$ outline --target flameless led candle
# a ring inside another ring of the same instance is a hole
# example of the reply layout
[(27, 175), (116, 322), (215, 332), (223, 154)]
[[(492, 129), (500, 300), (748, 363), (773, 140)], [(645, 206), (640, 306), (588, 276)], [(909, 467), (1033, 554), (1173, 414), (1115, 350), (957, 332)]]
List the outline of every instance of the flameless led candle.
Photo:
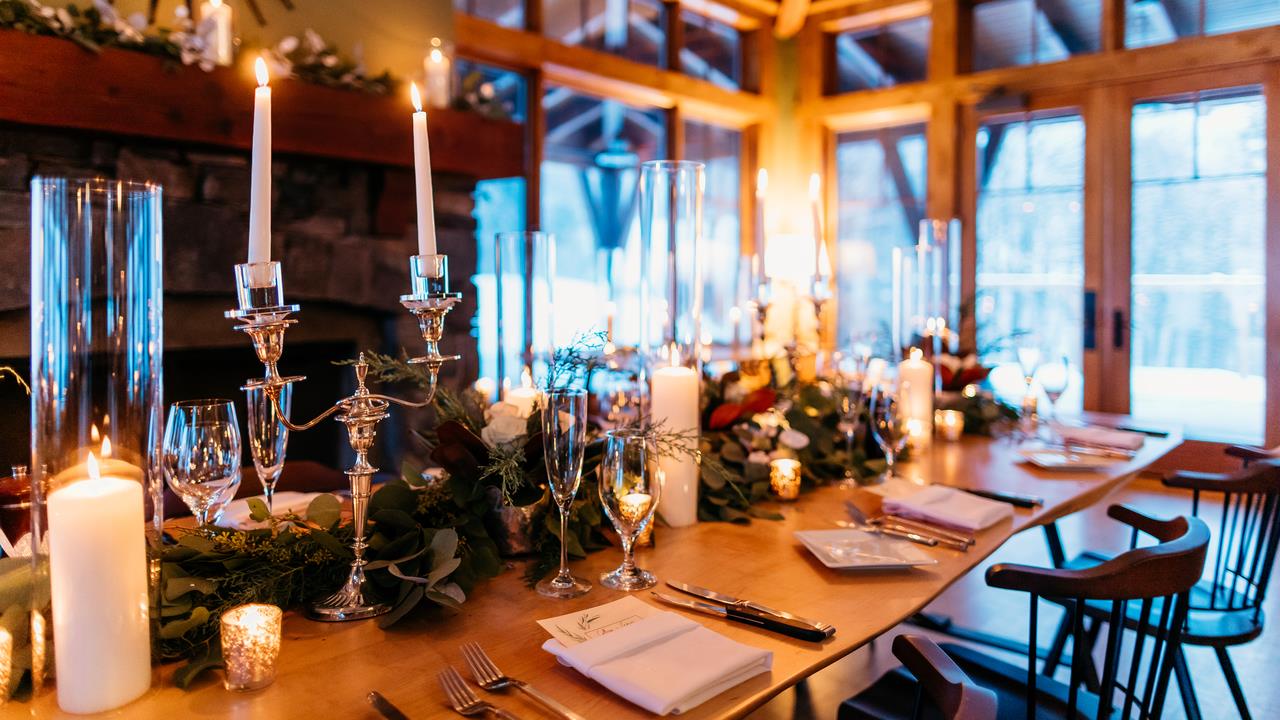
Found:
[(84, 478), (53, 490), (48, 498), (51, 587), (58, 705), (65, 713), (96, 713), (118, 708), (144, 694), (150, 686), (151, 667), (144, 509), (142, 483), (114, 476), (100, 476), (97, 459), (90, 453)]
[(433, 202), (433, 193), (427, 115), (422, 109), (422, 100), (416, 84), (411, 84), (411, 97), (415, 111), (412, 118), (417, 212), (417, 230), (419, 255), (436, 255), (436, 233)]
[(935, 427), (947, 441), (954, 442), (960, 440), (964, 429), (964, 413), (958, 410), (936, 410), (934, 414)]
[(246, 604), (228, 610), (221, 618), (221, 643), (226, 672), (224, 684), (227, 689), (233, 691), (252, 691), (268, 686), (274, 681), (281, 640), (281, 608), (272, 605), (262, 604)]
[(801, 464), (798, 460), (789, 458), (778, 458), (770, 462), (770, 482), (773, 493), (781, 500), (791, 501), (798, 498), (801, 485)]
[[(696, 450), (696, 437), (699, 427), (699, 380), (695, 369), (679, 365), (676, 350), (671, 350), (671, 365), (654, 370), (651, 382), (651, 420), (656, 425), (660, 424), (671, 432), (691, 434), (690, 438), (682, 441), (690, 451)], [(678, 528), (697, 523), (697, 505), (699, 477), (699, 465), (691, 452), (682, 452), (672, 456), (662, 456), (658, 463), (665, 476), (662, 505), (662, 516), (667, 523)]]
[(268, 71), (264, 59), (260, 56), (255, 63), (255, 71), (258, 83), (255, 94), (254, 118), (252, 144), (248, 264), (271, 262), (271, 176), (272, 154), (272, 110)]

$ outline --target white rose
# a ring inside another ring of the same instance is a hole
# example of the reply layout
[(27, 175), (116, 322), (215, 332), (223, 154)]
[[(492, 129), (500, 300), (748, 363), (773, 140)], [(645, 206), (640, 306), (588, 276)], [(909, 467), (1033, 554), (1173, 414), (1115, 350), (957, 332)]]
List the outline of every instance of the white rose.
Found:
[(768, 465), (770, 461), (770, 457), (769, 454), (761, 451), (754, 451), (749, 454), (747, 461), (748, 463), (760, 465)]
[(780, 433), (778, 440), (783, 445), (794, 450), (800, 450), (806, 448), (810, 443), (810, 439), (802, 433), (793, 429), (788, 428)]
[(497, 402), (489, 407), (486, 411), (486, 420), (491, 421), (496, 418), (501, 417), (509, 417), (522, 418), (520, 408), (514, 404), (506, 402)]
[(526, 427), (526, 420), (517, 416), (509, 415), (500, 415), (493, 417), (490, 423), (481, 430), (481, 438), (491, 446), (498, 446), (512, 443), (525, 435)]

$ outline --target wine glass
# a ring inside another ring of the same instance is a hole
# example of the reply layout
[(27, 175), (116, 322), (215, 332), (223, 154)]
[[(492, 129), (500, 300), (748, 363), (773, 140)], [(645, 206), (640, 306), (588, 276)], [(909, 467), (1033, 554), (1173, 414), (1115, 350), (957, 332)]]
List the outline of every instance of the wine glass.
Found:
[(853, 450), (856, 437), (865, 403), (865, 385), (867, 369), (870, 358), (869, 348), (864, 352), (855, 347), (852, 353), (839, 357), (836, 366), (837, 372), (835, 378), (838, 385), (839, 417), (837, 428), (844, 434), (849, 460), (840, 487), (847, 488), (856, 487), (859, 479), (853, 468)]
[(604, 511), (617, 531), (623, 547), (623, 562), (618, 568), (601, 576), (601, 584), (617, 590), (630, 591), (648, 588), (657, 584), (654, 574), (636, 567), (634, 560), (634, 542), (652, 521), (661, 493), (662, 473), (658, 465), (658, 452), (652, 437), (646, 432), (633, 428), (621, 428), (606, 433), (606, 443), (599, 479), (600, 498)]
[(1042, 360), (1042, 352), (1035, 334), (1025, 334), (1020, 339), (1016, 348), (1016, 357), (1026, 385), (1027, 393), (1030, 394), (1035, 374)]
[(540, 581), (535, 588), (543, 596), (566, 599), (583, 595), (591, 589), (591, 583), (571, 575), (567, 565), (567, 544), (568, 520), (572, 503), (580, 485), (586, 438), (588, 394), (584, 389), (553, 389), (543, 393), (541, 413), (543, 451), (551, 493), (559, 509), (561, 547), (559, 571), (555, 577)]
[[(281, 421), (281, 417), (264, 384), (257, 382), (245, 386), (247, 401), (249, 443), (256, 473), (262, 486), (264, 499), (269, 511), (273, 511), (273, 498), (276, 484), (283, 468), (290, 431)], [(279, 386), (279, 407), (287, 419), (291, 409), (292, 383), (285, 383)]]
[(1055, 420), (1057, 403), (1068, 387), (1071, 373), (1070, 360), (1066, 355), (1060, 355), (1045, 363), (1038, 369), (1036, 377), (1049, 402), (1048, 417), (1050, 421)]
[(871, 425), (875, 439), (885, 454), (887, 468), (883, 478), (887, 480), (894, 477), (896, 459), (905, 447), (908, 437), (907, 418), (899, 392), (908, 384), (902, 383), (898, 389), (889, 383), (876, 386), (872, 392), (870, 408)]
[(205, 399), (177, 402), (171, 406), (163, 438), (162, 459), (163, 471), (169, 487), (186, 503), (201, 526), (207, 525), (212, 510), (233, 496), (239, 485), (242, 450), (240, 433), (234, 403), (224, 399)]

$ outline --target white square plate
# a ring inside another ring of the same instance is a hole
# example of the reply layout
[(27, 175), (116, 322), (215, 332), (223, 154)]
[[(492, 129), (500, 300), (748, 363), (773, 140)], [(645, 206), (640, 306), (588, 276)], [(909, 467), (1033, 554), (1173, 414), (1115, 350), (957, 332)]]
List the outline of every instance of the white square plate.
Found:
[(1118, 463), (1127, 461), (1123, 458), (1113, 457), (1098, 453), (1069, 451), (1049, 448), (1025, 449), (1019, 451), (1026, 461), (1040, 468), (1050, 470), (1089, 471), (1104, 469)]
[(833, 569), (883, 569), (906, 568), (936, 564), (937, 560), (928, 556), (922, 549), (908, 541), (879, 535), (856, 529), (802, 530), (794, 533), (795, 537), (826, 566)]

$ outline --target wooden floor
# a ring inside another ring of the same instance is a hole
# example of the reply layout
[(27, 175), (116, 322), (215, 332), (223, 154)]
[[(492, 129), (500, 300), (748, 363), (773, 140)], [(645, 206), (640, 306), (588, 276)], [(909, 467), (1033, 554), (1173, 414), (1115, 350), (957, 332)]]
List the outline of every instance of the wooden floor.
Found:
[[(1049, 559), (1042, 532), (1036, 528), (1014, 537), (1002, 549), (956, 584), (930, 606), (929, 611), (950, 615), (962, 625), (1026, 641), (1025, 619), (1013, 624), (1007, 618), (1026, 618), (1028, 607), (1026, 595), (988, 588), (982, 580), (986, 567), (998, 562), (1015, 562), (1048, 565)], [(901, 632), (920, 633), (920, 629), (905, 625), (813, 676), (805, 685), (781, 695), (750, 716), (754, 720), (835, 719), (839, 702), (862, 689), (896, 664), (889, 650), (891, 637)], [(1087, 548), (1117, 551), (1127, 547), (1128, 531), (1105, 516), (1105, 506), (1116, 502), (1133, 505), (1161, 517), (1189, 512), (1189, 496), (1164, 489), (1155, 479), (1142, 478), (1117, 493), (1109, 503), (1101, 503), (1059, 523), (1069, 556)], [(1280, 629), (1272, 623), (1258, 640), (1230, 651), (1255, 718), (1280, 717), (1280, 683), (1276, 683), (1276, 667), (1280, 665)], [(1187, 653), (1204, 717), (1232, 719), (1238, 716), (1213, 652), (1205, 648), (1188, 648)], [(1040, 641), (1046, 644), (1059, 616), (1042, 603)], [(1185, 717), (1175, 687), (1171, 688), (1166, 718)], [(1271, 618), (1280, 618), (1280, 601), (1276, 592), (1271, 592), (1264, 609)], [(1025, 657), (1003, 655), (1004, 659), (1023, 665)], [(938, 640), (955, 641), (939, 635)]]

